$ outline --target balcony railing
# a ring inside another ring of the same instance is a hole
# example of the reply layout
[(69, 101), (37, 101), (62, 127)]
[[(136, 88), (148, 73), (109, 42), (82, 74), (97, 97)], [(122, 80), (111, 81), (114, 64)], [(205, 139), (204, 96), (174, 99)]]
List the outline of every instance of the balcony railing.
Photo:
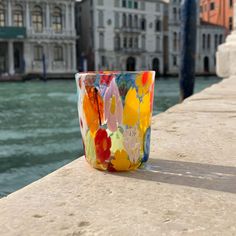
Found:
[(121, 27), (119, 28), (115, 28), (115, 30), (119, 30), (124, 32), (135, 33), (142, 33), (140, 32), (145, 31), (140, 28), (128, 27)]
[(51, 37), (55, 38), (59, 37), (57, 38), (64, 37), (75, 37), (76, 35), (76, 31), (74, 30), (63, 30), (59, 32), (56, 32), (52, 29), (50, 29), (44, 28), (42, 32), (39, 32), (34, 29), (35, 28), (31, 28), (27, 30), (27, 33), (28, 37)]
[(120, 52), (131, 53), (135, 54), (144, 52), (146, 50), (139, 48), (115, 48), (115, 51)]

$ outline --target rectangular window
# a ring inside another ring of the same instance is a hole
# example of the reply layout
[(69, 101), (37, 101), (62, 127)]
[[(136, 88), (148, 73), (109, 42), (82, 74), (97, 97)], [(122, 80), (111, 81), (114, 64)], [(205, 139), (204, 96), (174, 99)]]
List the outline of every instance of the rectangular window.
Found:
[(136, 0), (134, 3), (134, 9), (138, 9), (138, 2)]
[(156, 37), (156, 51), (160, 51), (160, 37), (158, 37), (160, 36)]
[(146, 59), (144, 55), (141, 59), (142, 61), (142, 67), (145, 68), (146, 68)]
[(34, 46), (34, 60), (37, 61), (42, 61), (43, 57), (43, 47), (39, 45), (35, 45), (37, 46)]
[(128, 3), (128, 7), (131, 8), (132, 8), (132, 4), (133, 6), (132, 1), (129, 1)]
[(104, 34), (105, 33), (101, 32), (99, 34), (99, 49), (103, 49), (102, 50), (104, 49)]
[(204, 7), (200, 6), (200, 13), (203, 13), (203, 8)]
[(217, 49), (218, 43), (218, 35), (216, 33), (215, 38), (215, 51)]
[(210, 4), (210, 10), (214, 10), (215, 8), (215, 4), (216, 3), (212, 2)]
[(123, 42), (123, 47), (126, 48), (127, 48), (127, 39), (128, 38), (124, 37)]
[(145, 50), (146, 48), (146, 39), (144, 34), (142, 37), (142, 49)]
[(54, 49), (54, 61), (63, 61), (63, 48), (60, 46), (55, 46)]
[(98, 26), (100, 27), (104, 27), (104, 16), (103, 11), (98, 11)]
[(229, 30), (232, 31), (233, 29), (233, 18), (231, 17), (229, 17)]
[(98, 0), (98, 5), (103, 6), (104, 2), (103, 4), (103, 0)]
[(176, 66), (177, 66), (177, 60), (176, 56), (173, 56), (173, 65)]
[(159, 12), (160, 10), (160, 3), (156, 3), (156, 11)]
[(14, 26), (21, 27), (23, 26), (23, 16), (20, 14), (16, 14), (18, 13), (14, 14), (13, 18), (14, 22)]
[(103, 67), (106, 66), (106, 60), (105, 56), (101, 56), (101, 64)]
[(233, 6), (233, 0), (229, 0), (229, 5), (231, 9)]
[(5, 14), (2, 12), (0, 12), (0, 26), (5, 26)]
[(32, 21), (33, 27), (35, 31), (36, 32), (42, 32), (43, 30), (43, 19), (42, 15), (33, 15), (32, 17)]
[(122, 7), (126, 7), (127, 5), (126, 4), (126, 0), (122, 0)]
[(119, 28), (119, 13), (117, 12), (115, 12), (115, 28)]
[(53, 13), (52, 20), (52, 27), (54, 30), (54, 32), (59, 33), (63, 32), (62, 31), (62, 12), (60, 8), (55, 8)]
[(134, 48), (138, 49), (139, 47), (139, 42), (138, 37), (136, 37), (134, 43)]
[(129, 48), (133, 48), (133, 40), (131, 36), (129, 39)]
[(120, 0), (115, 0), (114, 5), (115, 7), (119, 7), (120, 6), (119, 2), (120, 4)]
[(145, 2), (143, 0), (141, 3), (141, 10), (145, 10)]

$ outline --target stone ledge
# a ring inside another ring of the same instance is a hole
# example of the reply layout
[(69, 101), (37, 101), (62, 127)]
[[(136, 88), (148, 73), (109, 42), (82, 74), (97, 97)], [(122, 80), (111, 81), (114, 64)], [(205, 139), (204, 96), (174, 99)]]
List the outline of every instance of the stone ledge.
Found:
[(149, 163), (146, 167), (136, 172), (122, 173), (108, 173), (95, 170), (90, 167), (82, 157), (77, 160), (34, 183), (0, 200), (0, 235), (69, 235), (169, 235), (236, 235), (236, 145), (236, 78), (230, 78), (189, 98), (184, 102), (153, 118), (151, 155)]

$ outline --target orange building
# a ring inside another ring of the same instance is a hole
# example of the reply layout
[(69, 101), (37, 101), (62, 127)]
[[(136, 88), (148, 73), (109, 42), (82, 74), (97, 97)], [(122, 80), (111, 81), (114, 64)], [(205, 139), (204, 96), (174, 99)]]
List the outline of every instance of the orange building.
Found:
[(234, 2), (236, 2), (236, 0), (200, 0), (200, 16), (202, 20), (210, 23), (220, 25), (226, 27), (228, 30), (228, 32), (232, 31), (233, 27), (233, 16)]

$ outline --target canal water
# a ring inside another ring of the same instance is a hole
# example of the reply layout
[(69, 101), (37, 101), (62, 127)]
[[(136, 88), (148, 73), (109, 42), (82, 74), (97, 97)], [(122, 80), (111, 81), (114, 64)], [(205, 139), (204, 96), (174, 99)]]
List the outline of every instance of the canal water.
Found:
[[(35, 81), (23, 83), (1, 83), (0, 86), (0, 197), (4, 196), (42, 177), (77, 158), (83, 154), (79, 125), (77, 117), (76, 94), (75, 81), (49, 81), (47, 82)], [(162, 112), (179, 102), (179, 95), (178, 80), (175, 78), (165, 78), (156, 81), (155, 90), (154, 115)], [(216, 77), (198, 77), (196, 81), (195, 92), (198, 92), (207, 87), (221, 80)]]

